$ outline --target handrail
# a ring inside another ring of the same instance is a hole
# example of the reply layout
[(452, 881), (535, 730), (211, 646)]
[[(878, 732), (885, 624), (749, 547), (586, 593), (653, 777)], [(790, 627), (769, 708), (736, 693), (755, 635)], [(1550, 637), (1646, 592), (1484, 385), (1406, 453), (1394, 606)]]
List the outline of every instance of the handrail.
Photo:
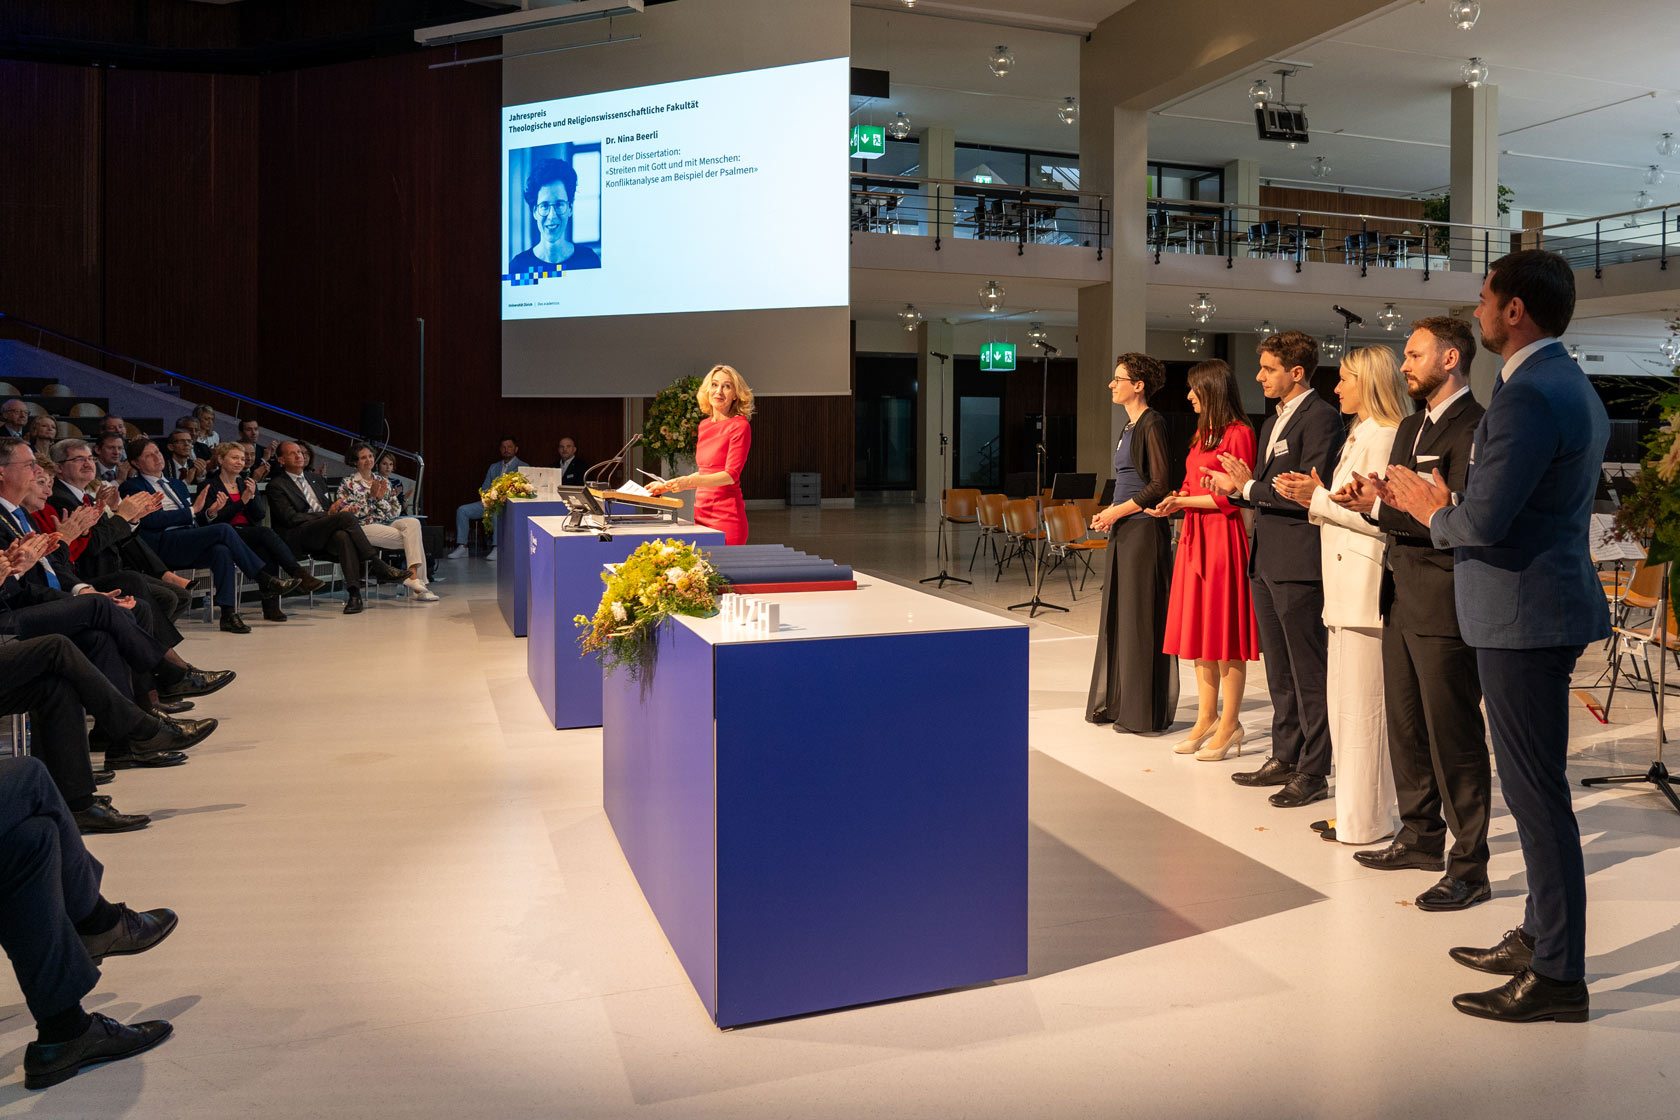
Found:
[(1148, 200), (1148, 206), (1163, 205), (1187, 206), (1211, 209), (1254, 211), (1259, 210), (1285, 211), (1305, 216), (1349, 218), (1390, 223), (1416, 222), (1430, 227), (1468, 229), (1507, 234), (1527, 231), (1512, 227), (1455, 222), (1421, 218), (1413, 219), (1391, 215), (1316, 210), (1289, 206), (1278, 206), (1259, 203), (1243, 203), (1215, 202), (1181, 199), (1152, 198)]
[(1680, 202), (1654, 206), (1608, 214), (1598, 215), (1552, 223), (1523, 229), (1524, 233), (1536, 233), (1551, 229), (1573, 226), (1583, 226), (1613, 219), (1657, 212), (1665, 212), (1672, 209), (1680, 208)]
[(961, 187), (983, 191), (1006, 192), (1029, 192), (1036, 195), (1059, 195), (1075, 198), (1089, 197), (1103, 200), (1107, 197), (1094, 191), (1072, 191), (1068, 189), (1004, 183), (984, 183), (971, 180), (961, 180), (873, 173), (867, 170), (854, 170), (848, 172), (849, 178)]
[[(0, 322), (17, 324), (37, 334), (36, 348), (41, 349), (39, 336), (47, 335), (127, 364), (133, 369), (144, 368), (169, 379), (206, 389), (231, 399), (265, 409), (276, 414), (299, 421), (330, 433), (358, 440), (363, 438), (360, 434), (271, 403), (260, 400), (156, 365), (74, 337), (0, 310)], [(381, 449), (416, 463), (415, 501), (417, 505), (423, 481), (425, 462), (418, 452), (382, 444)], [(130, 380), (138, 382), (131, 374)]]

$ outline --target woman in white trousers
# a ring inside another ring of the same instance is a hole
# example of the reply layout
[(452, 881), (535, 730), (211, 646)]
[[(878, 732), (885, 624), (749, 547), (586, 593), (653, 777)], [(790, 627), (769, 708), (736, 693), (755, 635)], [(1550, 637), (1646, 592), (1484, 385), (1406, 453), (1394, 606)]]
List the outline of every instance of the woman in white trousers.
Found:
[(339, 496), (345, 510), (356, 515), (368, 540), (378, 548), (402, 548), (409, 575), (403, 582), (417, 600), (428, 602), (437, 601), (438, 596), (427, 588), (427, 568), (420, 522), (416, 518), (403, 516), (401, 501), (392, 491), (389, 480), (374, 473), (375, 453), (365, 443), (352, 449), (346, 461), (356, 470), (340, 484)]
[(1277, 492), (1307, 508), (1310, 520), (1320, 526), (1324, 597), (1323, 619), (1328, 631), (1327, 703), (1335, 773), (1335, 817), (1312, 825), (1327, 840), (1369, 845), (1393, 834), (1398, 823), (1397, 801), (1387, 745), (1379, 603), (1384, 547), (1380, 529), (1329, 499), (1332, 493), (1350, 484), (1355, 472), (1367, 477), (1386, 473), (1397, 424), (1412, 407), (1398, 361), (1390, 348), (1374, 346), (1353, 350), (1342, 360), (1336, 393), (1343, 413), (1356, 418), (1328, 485), (1315, 475), (1288, 474), (1276, 480)]

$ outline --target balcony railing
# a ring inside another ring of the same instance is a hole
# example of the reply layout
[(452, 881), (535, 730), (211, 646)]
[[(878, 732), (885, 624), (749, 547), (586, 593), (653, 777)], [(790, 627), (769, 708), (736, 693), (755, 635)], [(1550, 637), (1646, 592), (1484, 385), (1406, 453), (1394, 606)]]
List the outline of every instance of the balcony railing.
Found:
[(1667, 271), (1672, 248), (1680, 247), (1680, 204), (1668, 204), (1583, 219), (1551, 223), (1528, 232), (1539, 234), (1543, 246), (1561, 254), (1576, 269), (1592, 267), (1598, 277), (1605, 266), (1640, 261), (1657, 261), (1661, 270)]
[(1106, 196), (1056, 189), (979, 183), (971, 181), (854, 173), (850, 176), (850, 228), (854, 231), (934, 237), (936, 251), (947, 237), (1015, 242), (1019, 256), (1025, 254), (1028, 245), (1061, 245), (1095, 249), (1099, 260), (1111, 243), (1111, 211)]
[(1168, 252), (1222, 255), (1229, 269), (1237, 256), (1290, 260), (1298, 271), (1309, 261), (1358, 266), (1363, 277), (1373, 268), (1419, 269), (1425, 282), (1433, 271), (1456, 270), (1486, 272), (1490, 263), (1506, 252), (1513, 230), (1504, 227), (1408, 219), (1385, 216), (1240, 204), (1168, 199), (1150, 200), (1148, 211), (1149, 245), (1157, 265)]

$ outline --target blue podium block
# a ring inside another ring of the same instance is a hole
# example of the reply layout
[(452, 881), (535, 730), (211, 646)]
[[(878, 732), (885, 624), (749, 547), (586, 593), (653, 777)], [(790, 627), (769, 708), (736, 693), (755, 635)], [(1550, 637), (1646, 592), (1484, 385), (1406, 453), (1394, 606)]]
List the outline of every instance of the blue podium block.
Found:
[(531, 517), (564, 514), (568, 508), (560, 501), (519, 500), (508, 502), (496, 516), (494, 539), (498, 549), (497, 562), (497, 587), (500, 610), (514, 637), (527, 637), (529, 580), (529, 551), (525, 544), (527, 538), (526, 525)]
[(702, 1003), (721, 1028), (1016, 976), (1027, 970), (1027, 629), (1022, 625), (879, 580), (859, 591), (766, 596), (781, 603), (783, 630), (768, 639), (728, 633), (718, 620), (678, 620), (662, 633), (651, 682), (640, 686), (618, 672), (604, 678), (604, 804), (623, 853)]
[(612, 527), (610, 541), (600, 541), (596, 532), (570, 533), (563, 531), (564, 516), (541, 516), (528, 519), (524, 537), (529, 586), (527, 674), (553, 726), (558, 729), (601, 726), (602, 716), (602, 671), (594, 656), (580, 653), (574, 616), (592, 616), (601, 599), (603, 565), (624, 561), (641, 543), (653, 538), (682, 540), (705, 547), (722, 546), (723, 533), (689, 523), (633, 524)]

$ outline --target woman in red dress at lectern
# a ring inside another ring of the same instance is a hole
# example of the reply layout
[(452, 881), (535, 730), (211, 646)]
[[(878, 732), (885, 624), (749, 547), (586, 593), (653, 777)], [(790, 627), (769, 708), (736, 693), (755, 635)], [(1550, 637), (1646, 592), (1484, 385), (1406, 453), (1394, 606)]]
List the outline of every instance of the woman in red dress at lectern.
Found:
[(1164, 652), (1195, 661), (1199, 716), (1186, 738), (1175, 747), (1175, 753), (1194, 754), (1198, 760), (1220, 761), (1233, 746), (1239, 754), (1244, 733), (1238, 718), (1246, 682), (1246, 662), (1260, 659), (1260, 646), (1248, 575), (1249, 543), (1242, 512), (1223, 497), (1213, 495), (1203, 482), (1204, 472), (1220, 469), (1220, 455), (1229, 452), (1252, 466), (1256, 456), (1256, 437), (1241, 410), (1239, 385), (1231, 368), (1221, 360), (1200, 362), (1188, 372), (1189, 399), (1198, 416), (1198, 427), (1187, 458), (1184, 489), (1163, 499), (1147, 513), (1163, 517), (1180, 510), (1185, 516), (1175, 559)]
[(723, 532), (726, 546), (744, 544), (749, 534), (740, 481), (751, 445), (750, 419), (754, 408), (753, 392), (733, 366), (715, 365), (702, 380), (696, 396), (704, 417), (699, 426), (696, 451), (697, 472), (658, 484), (650, 490), (656, 494), (695, 489), (694, 515), (696, 523)]

